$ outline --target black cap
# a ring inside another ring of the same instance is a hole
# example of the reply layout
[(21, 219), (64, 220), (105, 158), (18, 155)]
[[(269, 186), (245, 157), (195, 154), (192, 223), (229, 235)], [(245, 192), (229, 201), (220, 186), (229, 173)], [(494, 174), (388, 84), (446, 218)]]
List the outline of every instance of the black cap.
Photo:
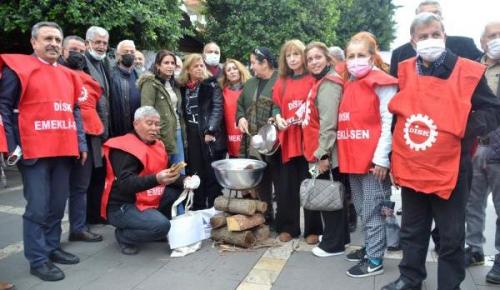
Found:
[(268, 63), (273, 67), (271, 68), (275, 68), (277, 63), (275, 58), (271, 51), (268, 48), (264, 47), (260, 47), (253, 50), (255, 51), (252, 52), (260, 62), (265, 59), (269, 62)]

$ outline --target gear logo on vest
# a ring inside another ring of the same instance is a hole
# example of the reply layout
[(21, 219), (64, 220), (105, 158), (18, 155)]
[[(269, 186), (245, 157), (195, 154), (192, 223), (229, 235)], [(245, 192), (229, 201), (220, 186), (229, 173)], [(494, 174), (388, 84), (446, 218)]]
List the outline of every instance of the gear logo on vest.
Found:
[(82, 89), (81, 94), (78, 99), (79, 103), (81, 103), (85, 102), (88, 98), (88, 90), (84, 87), (86, 86), (82, 86)]
[(424, 151), (430, 148), (436, 142), (438, 134), (437, 127), (434, 122), (429, 116), (421, 114), (412, 114), (406, 119), (404, 131), (404, 138), (406, 143), (412, 150), (419, 151)]

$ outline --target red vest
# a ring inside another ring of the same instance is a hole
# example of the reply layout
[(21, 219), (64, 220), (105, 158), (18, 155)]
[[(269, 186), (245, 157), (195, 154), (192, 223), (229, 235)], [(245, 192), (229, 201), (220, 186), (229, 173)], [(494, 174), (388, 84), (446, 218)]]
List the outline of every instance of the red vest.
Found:
[[(148, 145), (141, 140), (133, 133), (129, 133), (125, 135), (109, 139), (103, 146), (104, 155), (106, 160), (106, 176), (104, 189), (102, 197), (101, 208), (101, 217), (107, 218), (107, 207), (112, 186), (116, 176), (111, 165), (110, 158), (110, 149), (119, 149), (132, 155), (138, 159), (142, 164), (144, 168), (139, 174), (139, 176), (146, 176), (155, 174), (162, 170), (167, 168), (168, 162), (168, 157), (163, 143), (159, 139), (153, 145)], [(136, 193), (136, 199), (135, 206), (141, 211), (152, 208), (158, 208), (164, 192), (165, 185), (159, 185), (148, 190)]]
[[(305, 112), (305, 102), (309, 92), (313, 86), (315, 81), (313, 77), (309, 74), (298, 79), (294, 79), (289, 77), (285, 78), (279, 78), (274, 84), (272, 97), (274, 102), (280, 109), (282, 117), (289, 122), (298, 121), (303, 119)], [(291, 158), (303, 155), (302, 127), (299, 125), (290, 124), (286, 130), (279, 131), (278, 136), (280, 141), (282, 158), (283, 163), (288, 162)]]
[(360, 79), (352, 81), (348, 81), (344, 83), (344, 93), (339, 107), (337, 139), (339, 164), (339, 169), (341, 173), (362, 174), (366, 174), (372, 166), (372, 161), (381, 133), (381, 118), (379, 108), (379, 98), (374, 91), (377, 86), (397, 85), (399, 80), (379, 70), (373, 70), (364, 77)]
[(242, 90), (233, 90), (226, 86), (223, 90), (224, 104), (224, 109), (225, 125), (227, 132), (228, 140), (228, 144), (227, 144), (229, 156), (235, 157), (239, 156), (240, 150), (240, 146), (242, 138), (242, 134), (237, 125), (235, 120), (237, 108), (237, 102)]
[(419, 76), (416, 71), (416, 57), (398, 64), (400, 92), (396, 94), (389, 104), (389, 109), (397, 119), (396, 125), (393, 135), (392, 162), (392, 172), (396, 182), (400, 185), (427, 194), (435, 194), (444, 199), (448, 199), (456, 185), (458, 176), (461, 150), (461, 140), (464, 135), (471, 106), (471, 97), (485, 70), (483, 65), (459, 57), (449, 78), (445, 80), (430, 76)]
[(82, 71), (75, 71), (80, 76), (83, 83), (83, 90), (82, 94), (79, 98), (79, 105), (83, 122), (83, 127), (86, 134), (93, 135), (97, 136), (103, 133), (104, 127), (96, 109), (97, 103), (102, 93), (102, 90), (98, 82), (94, 80), (91, 76)]
[(315, 83), (311, 89), (308, 95), (306, 102), (306, 111), (302, 126), (304, 138), (303, 147), (304, 156), (308, 162), (316, 162), (317, 158), (313, 155), (317, 149), (319, 145), (319, 128), (320, 130), (319, 114), (318, 110), (315, 104), (316, 99), (318, 90), (321, 85), (326, 79), (342, 86), (343, 80), (340, 78), (329, 73), (324, 77), (320, 80)]
[(8, 148), (5, 131), (4, 128), (3, 120), (0, 114), (0, 153), (4, 153), (8, 152)]
[(64, 156), (79, 156), (76, 126), (73, 114), (74, 106), (82, 92), (82, 83), (77, 74), (61, 65), (55, 66), (43, 63), (35, 57), (27, 55), (13, 55), (5, 54), (0, 56), (0, 69), (5, 64), (15, 72), (19, 78), (21, 85), (21, 90), (19, 104), (19, 116), (18, 120), (20, 139), (24, 159)]

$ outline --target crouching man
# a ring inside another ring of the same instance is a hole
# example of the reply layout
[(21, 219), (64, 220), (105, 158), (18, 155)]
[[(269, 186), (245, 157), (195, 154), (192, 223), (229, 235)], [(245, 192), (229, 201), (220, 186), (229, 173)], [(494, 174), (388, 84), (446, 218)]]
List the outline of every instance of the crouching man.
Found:
[(143, 106), (136, 110), (133, 123), (134, 131), (125, 135), (110, 139), (103, 146), (107, 172), (101, 207), (101, 215), (112, 225), (116, 227), (115, 236), (123, 254), (133, 255), (138, 253), (137, 244), (161, 240), (165, 238), (170, 228), (168, 213), (173, 202), (180, 195), (182, 188), (182, 180), (179, 180), (179, 173), (171, 169), (166, 169), (168, 157), (163, 143), (158, 139), (160, 127), (160, 115), (153, 107)]

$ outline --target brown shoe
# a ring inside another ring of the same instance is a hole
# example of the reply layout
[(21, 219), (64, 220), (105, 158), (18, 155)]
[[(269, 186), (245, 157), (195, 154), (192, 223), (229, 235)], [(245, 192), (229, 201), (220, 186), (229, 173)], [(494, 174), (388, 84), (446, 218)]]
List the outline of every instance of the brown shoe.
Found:
[(318, 243), (319, 241), (318, 235), (310, 234), (312, 235), (308, 235), (305, 239), (306, 243), (310, 245), (313, 245)]
[(293, 239), (293, 238), (290, 234), (286, 232), (283, 232), (279, 234), (278, 239), (282, 242), (287, 242)]
[(0, 290), (14, 290), (15, 288), (15, 286), (11, 283), (5, 282), (1, 282), (0, 280)]

